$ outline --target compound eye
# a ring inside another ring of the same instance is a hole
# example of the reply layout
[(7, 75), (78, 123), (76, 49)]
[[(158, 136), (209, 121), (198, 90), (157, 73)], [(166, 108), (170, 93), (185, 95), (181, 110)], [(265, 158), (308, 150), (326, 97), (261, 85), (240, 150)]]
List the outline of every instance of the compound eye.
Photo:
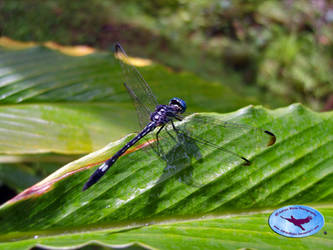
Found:
[(181, 100), (183, 99), (177, 98), (172, 98), (169, 103), (169, 105), (177, 105), (180, 109), (179, 113), (180, 111), (180, 113), (184, 113), (186, 109), (186, 105), (185, 101)]

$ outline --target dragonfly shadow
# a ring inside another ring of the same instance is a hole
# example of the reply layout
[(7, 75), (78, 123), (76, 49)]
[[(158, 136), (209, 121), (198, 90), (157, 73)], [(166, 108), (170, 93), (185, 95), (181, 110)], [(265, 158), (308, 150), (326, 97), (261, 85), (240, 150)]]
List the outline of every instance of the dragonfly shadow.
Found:
[(175, 142), (172, 147), (165, 152), (162, 144), (157, 145), (158, 155), (166, 164), (162, 174), (156, 182), (155, 186), (151, 190), (149, 194), (149, 198), (145, 210), (146, 214), (154, 214), (157, 209), (161, 194), (162, 194), (165, 188), (172, 188), (171, 186), (167, 187), (169, 179), (173, 178), (177, 181), (192, 187), (198, 187), (201, 185), (195, 182), (192, 176), (193, 174), (193, 165), (192, 165), (194, 161), (202, 161), (202, 155), (198, 146), (195, 139), (191, 138), (187, 132), (183, 130), (181, 131), (179, 130), (174, 132), (175, 136), (171, 136)]

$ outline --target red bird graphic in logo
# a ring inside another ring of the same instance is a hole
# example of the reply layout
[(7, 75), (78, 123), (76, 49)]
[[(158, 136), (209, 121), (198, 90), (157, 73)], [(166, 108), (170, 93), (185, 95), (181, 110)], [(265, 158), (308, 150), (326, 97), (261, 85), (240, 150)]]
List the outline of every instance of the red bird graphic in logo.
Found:
[(302, 227), (302, 223), (303, 224), (309, 223), (312, 219), (312, 217), (310, 216), (307, 217), (302, 219), (297, 219), (292, 216), (290, 218), (286, 218), (281, 216), (279, 216), (283, 219), (287, 220), (292, 223), (296, 226), (300, 227), (303, 231), (306, 230)]

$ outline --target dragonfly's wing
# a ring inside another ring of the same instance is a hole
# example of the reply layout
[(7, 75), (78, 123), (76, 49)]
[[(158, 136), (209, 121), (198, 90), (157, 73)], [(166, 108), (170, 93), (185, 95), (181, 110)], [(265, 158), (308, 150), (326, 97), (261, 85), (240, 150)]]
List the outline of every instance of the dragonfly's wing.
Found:
[(150, 113), (143, 103), (140, 102), (140, 100), (133, 91), (127, 84), (128, 83), (124, 83), (124, 85), (132, 100), (135, 107), (139, 124), (141, 129), (142, 129), (149, 123), (150, 119)]
[(121, 65), (123, 73), (124, 81), (125, 86), (134, 103), (137, 112), (139, 123), (141, 128), (143, 128), (147, 125), (150, 120), (150, 115), (155, 109), (156, 105), (158, 105), (157, 101), (151, 90), (149, 86), (145, 81), (140, 73), (134, 66), (130, 65), (130, 61), (121, 45), (117, 43), (115, 46), (115, 56), (119, 61)]
[(193, 114), (185, 118), (190, 119), (191, 123), (187, 125), (194, 127), (196, 123), (199, 127), (205, 127), (210, 126), (207, 128), (217, 128), (217, 131), (221, 130), (223, 133), (223, 140), (228, 141), (236, 139), (236, 138), (243, 139), (247, 136), (253, 138), (249, 142), (249, 144), (252, 144), (251, 147), (256, 146), (258, 149), (273, 145), (276, 141), (276, 137), (273, 132), (260, 128), (251, 125), (240, 123), (234, 122), (230, 120), (224, 120), (217, 116), (210, 116), (198, 114)]
[(246, 165), (249, 165), (251, 161), (251, 157), (260, 151), (264, 150), (266, 147), (274, 144), (276, 140), (275, 136), (272, 132), (252, 126), (223, 120), (218, 117), (207, 116), (195, 114), (193, 116), (187, 117), (180, 122), (176, 122), (176, 128), (187, 137), (192, 139), (200, 148), (202, 155), (207, 154), (215, 150), (219, 158), (223, 162), (231, 162), (238, 161)]

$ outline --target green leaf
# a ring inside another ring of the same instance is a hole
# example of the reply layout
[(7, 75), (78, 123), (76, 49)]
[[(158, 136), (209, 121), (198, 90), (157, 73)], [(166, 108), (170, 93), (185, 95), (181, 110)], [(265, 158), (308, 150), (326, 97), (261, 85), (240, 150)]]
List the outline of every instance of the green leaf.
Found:
[[(23, 192), (0, 208), (0, 238), (3, 248), (14, 249), (27, 249), (36, 245), (60, 247), (72, 247), (96, 242), (103, 245), (122, 246), (136, 243), (147, 247), (164, 248), (249, 248), (270, 249), (280, 245), (283, 249), (314, 248), (328, 249), (332, 246), (333, 190), (332, 186), (333, 176), (333, 133), (333, 113), (315, 113), (298, 104), (273, 111), (266, 110), (260, 107), (248, 107), (230, 114), (204, 114), (207, 119), (213, 118), (253, 125), (274, 132), (278, 138), (276, 144), (270, 147), (255, 147), (252, 132), (244, 133), (230, 141), (223, 141), (226, 135), (221, 127), (209, 126), (198, 128), (194, 115), (183, 123), (195, 126), (195, 136), (214, 136), (220, 146), (235, 148), (253, 162), (250, 166), (243, 166), (240, 161), (224, 162), (224, 155), (221, 151), (200, 146), (201, 159), (178, 157), (181, 148), (176, 144), (174, 150), (176, 156), (171, 165), (153, 154), (147, 154), (146, 150), (137, 150), (121, 157), (100, 181), (86, 191), (81, 192), (83, 185), (98, 165), (119, 149), (130, 137), (125, 138), (63, 167), (39, 183)], [(276, 208), (287, 204), (308, 204), (322, 212), (326, 224), (322, 230), (313, 236), (301, 239), (288, 239), (273, 233), (267, 223), (269, 214)]]
[(13, 167), (12, 164), (0, 164), (0, 180), (7, 185), (12, 188), (17, 189), (17, 191), (22, 191), (22, 190), (31, 186), (41, 179), (36, 177), (31, 169), (24, 166), (20, 166), (20, 165)]
[[(83, 56), (71, 56), (40, 46), (26, 49), (16, 49), (0, 48), (0, 105), (0, 154), (60, 153), (65, 154), (79, 154), (92, 152), (104, 146), (109, 142), (120, 138), (131, 132), (138, 130), (136, 118), (132, 104), (122, 82), (121, 70), (112, 53), (98, 52)], [(228, 88), (213, 82), (207, 82), (189, 73), (176, 73), (156, 64), (140, 69), (161, 103), (166, 103), (175, 95), (183, 98), (187, 101), (190, 111), (229, 111), (247, 105), (251, 102), (235, 94)]]
[(91, 231), (74, 232), (70, 233), (54, 232), (50, 235), (44, 236), (35, 234), (32, 238), (14, 242), (0, 244), (1, 249), (28, 249), (38, 244), (38, 246), (64, 248), (72, 248), (94, 243), (100, 244), (105, 246), (120, 247), (136, 244), (149, 248), (162, 249), (235, 249), (243, 248), (264, 249), (330, 249), (332, 245), (332, 237), (324, 234), (324, 230), (331, 232), (333, 228), (332, 223), (333, 214), (332, 209), (324, 208), (319, 208), (320, 212), (325, 215), (326, 221), (326, 226), (315, 235), (310, 237), (297, 239), (283, 237), (274, 233), (268, 226), (267, 219), (272, 211), (261, 211), (251, 214), (230, 214), (222, 216), (218, 215), (196, 218), (192, 218), (186, 221), (178, 220), (161, 221), (150, 224), (139, 223), (131, 228), (126, 227), (113, 229), (99, 229)]
[(19, 192), (33, 185), (39, 181), (46, 177), (65, 164), (78, 158), (75, 156), (69, 156), (54, 154), (34, 154), (32, 155), (19, 156), (17, 155), (6, 155), (0, 156), (0, 179), (4, 184), (13, 189)]
[[(111, 141), (116, 140), (131, 132), (138, 131), (136, 117), (133, 106), (125, 89), (122, 85), (122, 79), (120, 66), (111, 52), (96, 52), (83, 56), (72, 56), (83, 53), (81, 48), (62, 47), (51, 43), (45, 45), (49, 47), (23, 44), (11, 41), (1, 37), (0, 60), (0, 163), (2, 167), (1, 181), (12, 188), (20, 191), (45, 176), (47, 165), (58, 166), (63, 163), (64, 156), (90, 153), (104, 146)], [(237, 108), (250, 102), (232, 93), (230, 89), (215, 83), (209, 83), (189, 73), (176, 73), (156, 64), (142, 68), (144, 75), (151, 84), (154, 90), (160, 98), (161, 103), (167, 102), (175, 94), (186, 98), (191, 110), (210, 110), (223, 111)], [(5, 159), (15, 153), (15, 164), (9, 164)], [(29, 171), (22, 171), (22, 163), (29, 165)], [(16, 176), (21, 176), (26, 182), (15, 181)], [(57, 154), (57, 157), (49, 157), (49, 153)], [(38, 162), (44, 167), (36, 169)], [(33, 158), (25, 157), (34, 154)], [(135, 59), (137, 63), (143, 59)], [(43, 163), (47, 157), (47, 164)]]
[[(45, 153), (52, 152), (66, 154), (80, 154), (90, 152), (96, 150), (109, 142), (111, 138), (117, 138), (126, 134), (131, 129), (135, 131), (136, 124), (134, 111), (129, 108), (130, 105), (93, 103), (71, 104), (54, 104), (29, 104), (9, 105), (0, 106), (0, 143), (0, 152), (4, 154), (20, 154)], [(118, 112), (119, 108), (122, 112)]]
[[(34, 47), (29, 49), (19, 50), (0, 49), (0, 103), (53, 103), (81, 102), (105, 103), (114, 102), (131, 103), (129, 97), (122, 83), (122, 72), (119, 64), (111, 53), (99, 52), (80, 57), (70, 56), (42, 47)], [(140, 68), (141, 73), (149, 84), (161, 103), (167, 102), (175, 95), (185, 99), (192, 110), (199, 111), (224, 111), (239, 108), (251, 102), (233, 93), (229, 88), (213, 82), (207, 82), (187, 72), (175, 73), (166, 68), (150, 62), (150, 66)]]

